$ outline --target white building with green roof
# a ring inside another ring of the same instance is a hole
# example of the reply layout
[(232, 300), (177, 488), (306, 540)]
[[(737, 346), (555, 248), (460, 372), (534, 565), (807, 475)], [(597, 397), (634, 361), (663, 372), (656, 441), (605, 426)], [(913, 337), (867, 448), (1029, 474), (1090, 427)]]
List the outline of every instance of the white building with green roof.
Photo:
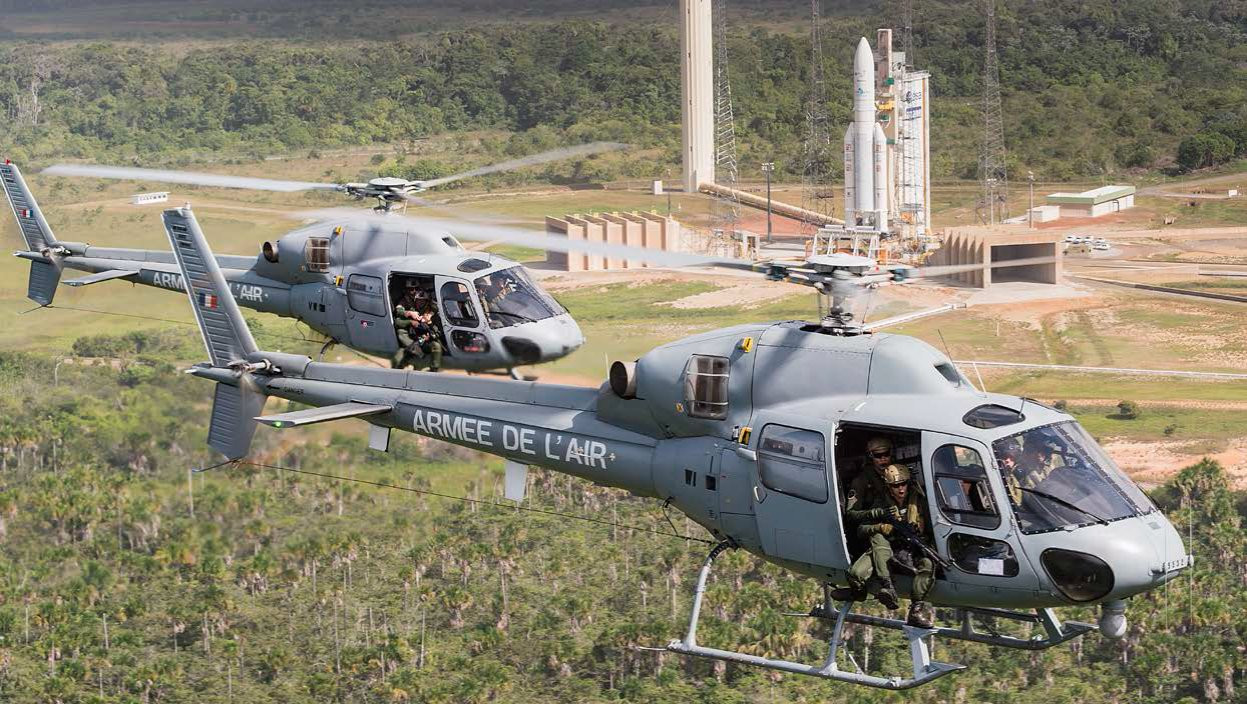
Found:
[(1080, 193), (1068, 193), (1060, 192), (1047, 195), (1045, 199), (1049, 205), (1059, 206), (1061, 218), (1080, 217), (1099, 217), (1133, 207), (1136, 187), (1120, 185), (1108, 185)]

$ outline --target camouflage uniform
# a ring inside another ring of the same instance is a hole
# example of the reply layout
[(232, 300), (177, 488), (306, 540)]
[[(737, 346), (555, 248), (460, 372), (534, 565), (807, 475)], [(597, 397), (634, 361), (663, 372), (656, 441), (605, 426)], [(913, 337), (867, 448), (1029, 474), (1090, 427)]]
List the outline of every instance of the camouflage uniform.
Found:
[(440, 371), (442, 356), (442, 347), (432, 326), (422, 321), (409, 319), (405, 306), (397, 305), (394, 311), (394, 324), (399, 346), (391, 360), (391, 368), (400, 369), (415, 365), (428, 357), (430, 370), (434, 372)]
[(925, 503), (916, 486), (911, 482), (903, 505), (896, 502), (888, 488), (888, 479), (909, 481), (909, 471), (902, 465), (894, 464), (885, 468), (883, 477), (876, 471), (863, 472), (850, 490), (846, 511), (849, 521), (857, 525), (857, 535), (869, 541), (869, 547), (852, 565), (847, 573), (851, 595), (860, 596), (870, 588), (873, 576), (876, 597), (889, 608), (897, 608), (898, 604), (891, 580), (890, 560), (898, 553), (908, 555), (910, 559), (901, 563), (913, 568), (911, 597), (914, 602), (910, 612), (911, 624), (929, 626), (930, 618), (920, 615), (931, 609), (924, 601), (934, 582), (934, 563), (926, 556), (913, 550), (903, 539), (899, 539), (896, 548), (892, 544), (893, 525), (882, 520), (896, 513), (919, 536), (924, 535), (929, 522)]

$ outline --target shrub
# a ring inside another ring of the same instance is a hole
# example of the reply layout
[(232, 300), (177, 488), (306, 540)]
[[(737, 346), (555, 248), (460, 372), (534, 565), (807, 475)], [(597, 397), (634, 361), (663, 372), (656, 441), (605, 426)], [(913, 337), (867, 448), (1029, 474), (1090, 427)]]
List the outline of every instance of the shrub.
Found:
[(1141, 409), (1137, 402), (1126, 400), (1122, 400), (1117, 405), (1118, 412), (1117, 417), (1123, 419), (1131, 420), (1140, 417), (1141, 413)]

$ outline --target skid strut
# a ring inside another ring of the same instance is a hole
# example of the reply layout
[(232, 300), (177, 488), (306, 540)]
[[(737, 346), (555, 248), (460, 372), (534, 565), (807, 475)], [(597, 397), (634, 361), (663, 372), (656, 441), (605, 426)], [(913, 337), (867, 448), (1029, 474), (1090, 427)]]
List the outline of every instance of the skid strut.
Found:
[[(935, 635), (948, 638), (1024, 650), (1043, 650), (1079, 637), (1097, 629), (1096, 625), (1074, 621), (1062, 622), (1052, 609), (1038, 609), (1033, 613), (987, 608), (957, 608), (956, 613), (959, 625), (955, 627), (936, 626), (930, 630)], [(990, 630), (985, 633), (976, 630), (972, 620), (975, 615), (1030, 623), (1040, 625), (1045, 633), (1027, 638), (1004, 635)], [(907, 627), (904, 621), (865, 614), (850, 613), (843, 618), (851, 623), (900, 630)], [(821, 605), (816, 607), (808, 614), (788, 614), (795, 616), (808, 616), (829, 620), (837, 620), (841, 617)]]
[(667, 644), (667, 651), (781, 671), (885, 689), (898, 690), (920, 686), (965, 666), (931, 661), (930, 652), (924, 638), (935, 633), (935, 629), (922, 629), (905, 626), (901, 629), (908, 641), (913, 671), (911, 677), (883, 677), (865, 673), (854, 664), (855, 671), (841, 670), (838, 663), (838, 656), (843, 643), (843, 627), (853, 602), (846, 602), (837, 610), (827, 658), (821, 665), (812, 665), (701, 646), (696, 643), (696, 632), (707, 581), (713, 562), (722, 552), (731, 547), (730, 543), (724, 542), (715, 546), (706, 559), (700, 571), (696, 585), (689, 624), (684, 638)]

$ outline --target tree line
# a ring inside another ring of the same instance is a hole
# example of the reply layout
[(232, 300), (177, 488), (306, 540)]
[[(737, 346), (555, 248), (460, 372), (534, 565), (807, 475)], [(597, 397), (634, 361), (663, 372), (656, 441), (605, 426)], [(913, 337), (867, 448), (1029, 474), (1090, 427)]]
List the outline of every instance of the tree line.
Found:
[[(486, 145), (482, 159), (544, 145), (599, 140), (625, 141), (638, 146), (638, 156), (547, 169), (542, 177), (587, 180), (658, 175), (679, 160), (678, 38), (671, 24), (572, 21), (455, 30), (403, 42), (327, 43), (242, 42), (183, 50), (99, 43), (50, 46), (12, 43), (0, 49), (0, 109), (11, 125), (0, 146), (27, 161), (72, 157), (169, 165), (220, 154), (242, 158), (353, 145), (386, 144), (463, 131), (500, 130), (515, 136)], [(998, 37), (1009, 165), (1054, 180), (1105, 176), (1129, 169), (1199, 168), (1242, 156), (1247, 124), (1245, 80), (1239, 64), (1247, 21), (1240, 3), (1145, 1), (1128, 3), (1005, 3), (1000, 11)], [(729, 14), (729, 65), (744, 174), (751, 163), (772, 160), (791, 175), (801, 173), (810, 54), (808, 39), (800, 29), (770, 30), (732, 25)], [(982, 16), (971, 2), (918, 3), (914, 27), (915, 65), (931, 72), (934, 97), (933, 170), (937, 177), (973, 178), (977, 165), (983, 34)], [(889, 1), (866, 9), (838, 8), (828, 21), (824, 51), (833, 133), (850, 120), (850, 70), (854, 38), (897, 23), (898, 5)], [(841, 165), (832, 163), (829, 177), (839, 178)]]

